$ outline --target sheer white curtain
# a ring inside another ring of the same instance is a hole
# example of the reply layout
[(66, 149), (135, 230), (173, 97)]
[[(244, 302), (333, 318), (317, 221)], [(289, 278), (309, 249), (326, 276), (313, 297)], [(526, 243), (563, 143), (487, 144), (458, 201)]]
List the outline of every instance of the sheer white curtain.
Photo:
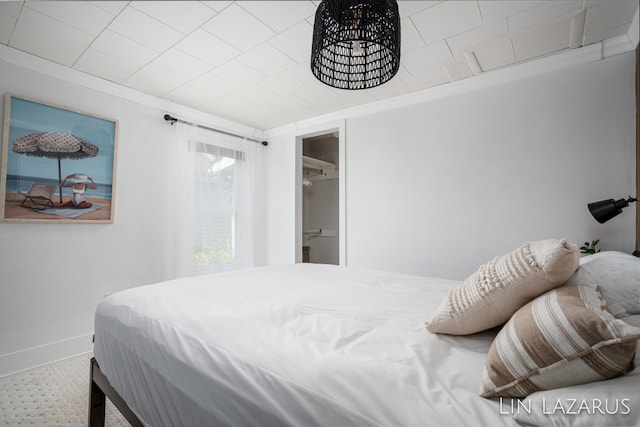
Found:
[(176, 123), (175, 128), (174, 242), (175, 277), (183, 277), (235, 269), (252, 267), (263, 246), (261, 235), (265, 199), (264, 195), (265, 147), (255, 142), (186, 124)]

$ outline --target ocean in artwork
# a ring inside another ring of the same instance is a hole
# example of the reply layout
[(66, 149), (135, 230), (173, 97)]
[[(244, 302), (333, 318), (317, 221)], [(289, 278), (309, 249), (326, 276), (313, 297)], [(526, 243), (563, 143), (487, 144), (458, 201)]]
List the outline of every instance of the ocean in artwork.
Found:
[[(56, 179), (50, 179), (39, 177), (34, 177), (18, 175), (7, 175), (6, 190), (7, 193), (28, 192), (30, 186), (33, 182), (44, 184), (52, 184), (59, 188), (59, 181)], [(96, 182), (97, 189), (88, 189), (84, 196), (88, 198), (111, 199), (112, 197), (112, 186), (109, 184), (105, 184)], [(71, 197), (72, 193), (70, 188), (63, 188), (63, 197)], [(56, 190), (55, 195), (59, 196), (59, 190)]]

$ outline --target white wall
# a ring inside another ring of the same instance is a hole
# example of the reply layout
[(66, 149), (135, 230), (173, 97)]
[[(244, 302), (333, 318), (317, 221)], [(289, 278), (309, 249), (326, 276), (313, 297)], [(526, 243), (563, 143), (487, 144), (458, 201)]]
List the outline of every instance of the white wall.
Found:
[[(635, 53), (627, 53), (602, 60), (491, 86), (387, 111), (346, 118), (346, 161), (341, 172), (346, 178), (346, 265), (367, 267), (433, 276), (462, 279), (492, 257), (507, 252), (527, 240), (562, 238), (578, 243), (599, 238), (603, 249), (633, 251), (636, 205), (627, 208), (621, 216), (602, 226), (592, 219), (586, 208), (587, 202), (635, 194), (635, 117), (634, 81)], [(270, 201), (271, 253), (274, 264), (291, 260), (293, 236), (294, 210), (290, 205), (294, 187), (294, 152), (295, 136), (305, 131), (303, 126), (271, 130), (272, 164), (278, 162), (278, 180), (271, 182)]]
[[(0, 376), (23, 369), (92, 349), (93, 319), (96, 305), (105, 294), (135, 286), (166, 280), (172, 277), (172, 184), (174, 171), (171, 166), (174, 153), (173, 128), (163, 118), (164, 113), (171, 113), (190, 121), (194, 118), (179, 115), (178, 106), (128, 91), (46, 62), (25, 57), (3, 46), (0, 55), (0, 94), (10, 93), (116, 119), (119, 123), (119, 134), (116, 179), (114, 224), (0, 223)], [(4, 96), (0, 105), (0, 117), (4, 117)], [(34, 64), (47, 72), (32, 72)], [(156, 102), (167, 109), (151, 105)], [(22, 60), (30, 66), (18, 65)], [(144, 102), (130, 100), (140, 97)], [(87, 84), (75, 84), (76, 80)]]
[[(333, 116), (325, 122), (276, 130), (269, 137), (267, 232), (269, 247), (266, 262), (273, 265), (293, 262), (300, 249), (296, 245), (296, 137), (323, 129), (346, 128), (346, 155), (340, 155), (346, 198), (346, 230), (346, 264), (461, 279), (488, 258), (504, 252), (529, 239), (564, 237), (576, 242), (599, 237), (604, 248), (630, 251), (633, 247), (635, 204), (609, 223), (600, 225), (590, 218), (585, 205), (589, 201), (635, 194), (635, 111), (633, 93), (634, 54), (630, 53), (568, 69), (384, 112), (346, 118)], [(142, 102), (107, 83), (88, 84), (83, 76), (29, 58), (27, 66), (16, 65), (12, 52), (0, 45), (0, 95), (9, 92), (120, 120), (114, 224), (34, 224), (0, 223), (0, 375), (91, 349), (94, 306), (107, 293), (171, 277), (171, 169), (173, 128), (161, 119), (171, 103)], [(216, 118), (195, 114), (183, 118), (216, 126)]]

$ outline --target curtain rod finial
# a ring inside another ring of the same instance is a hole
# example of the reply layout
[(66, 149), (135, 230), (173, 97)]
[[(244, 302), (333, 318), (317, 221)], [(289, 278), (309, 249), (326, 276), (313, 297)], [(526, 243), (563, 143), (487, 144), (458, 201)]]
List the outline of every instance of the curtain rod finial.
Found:
[(174, 123), (178, 121), (178, 119), (171, 116), (169, 114), (165, 114), (164, 116), (164, 120), (172, 122), (171, 123), (171, 125), (176, 124)]

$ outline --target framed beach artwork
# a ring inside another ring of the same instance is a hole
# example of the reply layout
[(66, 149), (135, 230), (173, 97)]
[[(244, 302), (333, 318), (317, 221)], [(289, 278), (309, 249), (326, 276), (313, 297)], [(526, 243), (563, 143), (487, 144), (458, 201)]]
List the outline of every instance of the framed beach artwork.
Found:
[(74, 110), (61, 106), (8, 94), (6, 95), (0, 182), (0, 202), (1, 220), (7, 222), (114, 223), (115, 180), (118, 125), (117, 120)]

